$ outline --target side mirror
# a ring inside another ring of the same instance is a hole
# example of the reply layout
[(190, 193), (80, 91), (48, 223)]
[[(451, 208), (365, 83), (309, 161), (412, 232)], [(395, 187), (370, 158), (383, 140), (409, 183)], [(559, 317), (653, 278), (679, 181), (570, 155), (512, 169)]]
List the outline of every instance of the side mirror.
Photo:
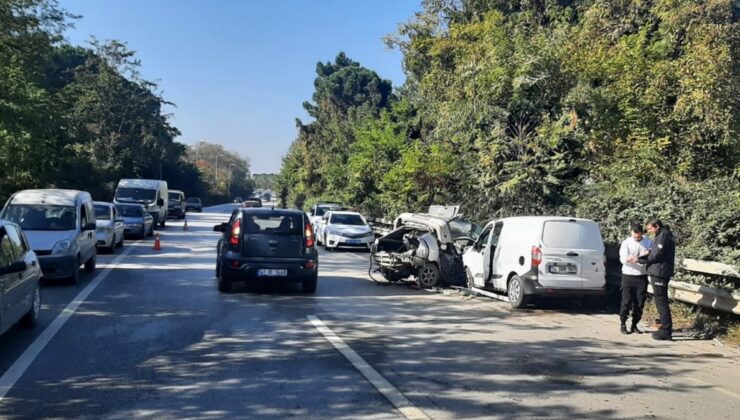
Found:
[(27, 265), (25, 261), (18, 261), (12, 263), (7, 266), (0, 269), (0, 275), (19, 273), (24, 271), (27, 269)]
[(157, 200), (157, 205), (159, 206), (163, 206), (164, 204), (164, 200), (161, 198)]
[(222, 223), (217, 225), (216, 224), (213, 228), (213, 231), (218, 232), (226, 232), (227, 230), (228, 224), (226, 223)]
[(86, 223), (88, 224), (84, 225), (82, 230), (85, 231), (95, 231), (96, 229), (96, 224), (94, 223)]

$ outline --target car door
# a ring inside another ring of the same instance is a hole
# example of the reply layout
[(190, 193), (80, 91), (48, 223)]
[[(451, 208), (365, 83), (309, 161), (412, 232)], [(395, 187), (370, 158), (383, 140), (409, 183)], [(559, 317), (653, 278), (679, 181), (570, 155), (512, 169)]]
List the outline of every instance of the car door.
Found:
[(504, 253), (503, 245), (501, 242), (501, 238), (504, 227), (504, 221), (497, 221), (494, 226), (489, 241), (489, 246), (486, 254), (484, 258), (488, 263), (486, 266), (490, 267), (490, 273), (485, 273), (486, 277), (493, 285), (494, 289), (499, 290), (505, 290), (505, 284), (500, 280), (504, 277), (505, 273), (503, 257)]
[(94, 211), (92, 213), (84, 201), (79, 206), (78, 211), (80, 223), (80, 231), (79, 238), (80, 250), (82, 257), (82, 262), (87, 262), (93, 255), (96, 242), (95, 231), (88, 230), (84, 230), (88, 223), (91, 223), (91, 212), (94, 217)]
[(114, 226), (115, 238), (122, 238), (124, 234), (124, 224), (115, 206), (111, 206), (112, 215), (112, 219)]
[[(1, 320), (2, 327), (0, 331), (4, 331), (16, 322), (19, 317), (18, 312), (19, 303), (23, 298), (22, 281), (22, 272), (0, 275), (0, 290), (2, 290), (1, 305)], [(7, 233), (7, 226), (0, 229), (0, 267), (7, 267), (17, 260), (11, 238)]]
[(37, 264), (37, 260), (34, 255), (30, 254), (30, 249), (21, 232), (19, 227), (12, 225), (6, 225), (6, 232), (11, 242), (16, 257), (16, 261), (22, 261), (26, 263), (26, 270), (18, 274), (18, 288), (19, 298), (16, 302), (17, 307), (15, 313), (18, 318), (25, 314), (29, 309), (33, 299), (33, 295), (36, 289), (39, 277)]
[(493, 225), (489, 224), (484, 229), (478, 239), (464, 255), (464, 264), (470, 272), (473, 278), (473, 282), (476, 287), (485, 287), (485, 272), (487, 271), (484, 265), (484, 253), (487, 246), (491, 231)]

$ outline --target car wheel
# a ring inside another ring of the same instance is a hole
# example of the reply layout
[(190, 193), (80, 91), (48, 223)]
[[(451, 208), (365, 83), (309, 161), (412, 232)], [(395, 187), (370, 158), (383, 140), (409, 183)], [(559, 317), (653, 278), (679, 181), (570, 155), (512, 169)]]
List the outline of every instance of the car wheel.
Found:
[(469, 268), (466, 268), (466, 287), (469, 289), (471, 289), (475, 287), (474, 280)]
[(152, 224), (149, 229), (148, 236), (150, 237), (154, 235), (154, 224)]
[(388, 268), (381, 268), (381, 274), (383, 278), (390, 282), (397, 282), (401, 280), (401, 275)]
[(221, 270), (219, 268), (218, 283), (218, 290), (223, 293), (231, 293), (233, 290), (233, 283), (232, 279)]
[(160, 226), (163, 228), (165, 228), (166, 224), (166, 220), (162, 220), (164, 221), (161, 221)]
[(521, 279), (518, 275), (514, 275), (509, 282), (507, 293), (510, 303), (513, 308), (521, 308), (526, 305), (529, 297), (525, 293), (523, 283)]
[(78, 256), (74, 267), (71, 275), (69, 279), (72, 284), (76, 284), (79, 282), (80, 274), (80, 266), (81, 262), (80, 261), (79, 256)]
[(318, 279), (318, 275), (316, 275), (307, 280), (302, 281), (302, 292), (305, 293), (314, 293), (317, 287)]
[(121, 248), (125, 247), (124, 246), (124, 243), (125, 239), (123, 234), (122, 234), (119, 241), (116, 245), (116, 247)]
[(85, 271), (89, 273), (95, 271), (96, 265), (96, 255), (94, 255), (85, 263), (84, 267)]
[(38, 285), (33, 292), (33, 298), (31, 307), (27, 313), (21, 318), (21, 324), (25, 327), (32, 327), (36, 325), (38, 321), (40, 314), (41, 306), (40, 291)]
[(437, 286), (439, 283), (440, 276), (438, 267), (432, 263), (426, 263), (418, 272), (417, 276), (417, 281), (418, 285), (422, 288), (431, 288)]

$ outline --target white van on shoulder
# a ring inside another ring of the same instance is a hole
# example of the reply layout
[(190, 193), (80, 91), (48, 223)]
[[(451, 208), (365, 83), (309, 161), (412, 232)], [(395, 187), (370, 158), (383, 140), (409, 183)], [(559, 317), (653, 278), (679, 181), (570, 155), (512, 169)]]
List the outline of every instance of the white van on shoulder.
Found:
[(493, 220), (486, 225), (478, 239), (464, 252), (463, 259), (466, 270), (468, 287), (488, 289), (507, 294), (512, 306), (516, 308), (524, 306), (533, 295), (581, 295), (604, 294), (606, 290), (604, 247), (598, 224), (591, 220), (564, 217), (536, 216), (532, 217), (515, 217)]
[(165, 225), (168, 213), (168, 186), (166, 181), (161, 180), (139, 179), (121, 179), (118, 184), (115, 194), (114, 203), (119, 204), (124, 204), (135, 203), (144, 205), (146, 209), (153, 217), (155, 227), (158, 223), (163, 228)]
[(95, 271), (96, 261), (96, 223), (93, 202), (89, 193), (75, 190), (40, 189), (16, 192), (7, 202), (2, 211), (2, 217), (21, 226), (33, 250), (37, 254), (44, 278), (68, 278), (75, 282), (79, 279), (79, 268), (83, 263), (87, 272)]

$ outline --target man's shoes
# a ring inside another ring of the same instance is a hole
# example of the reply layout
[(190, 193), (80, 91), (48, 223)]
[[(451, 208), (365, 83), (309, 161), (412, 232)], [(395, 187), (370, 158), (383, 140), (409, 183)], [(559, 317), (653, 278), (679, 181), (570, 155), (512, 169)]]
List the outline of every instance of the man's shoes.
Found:
[(664, 330), (659, 330), (652, 333), (652, 337), (654, 340), (661, 341), (672, 341), (672, 335), (671, 333)]
[(620, 331), (621, 333), (627, 335), (625, 334), (630, 334), (630, 331), (628, 331), (625, 324), (623, 322), (620, 326)]
[(630, 333), (643, 334), (643, 332), (638, 328), (637, 324), (632, 324), (630, 331)]

